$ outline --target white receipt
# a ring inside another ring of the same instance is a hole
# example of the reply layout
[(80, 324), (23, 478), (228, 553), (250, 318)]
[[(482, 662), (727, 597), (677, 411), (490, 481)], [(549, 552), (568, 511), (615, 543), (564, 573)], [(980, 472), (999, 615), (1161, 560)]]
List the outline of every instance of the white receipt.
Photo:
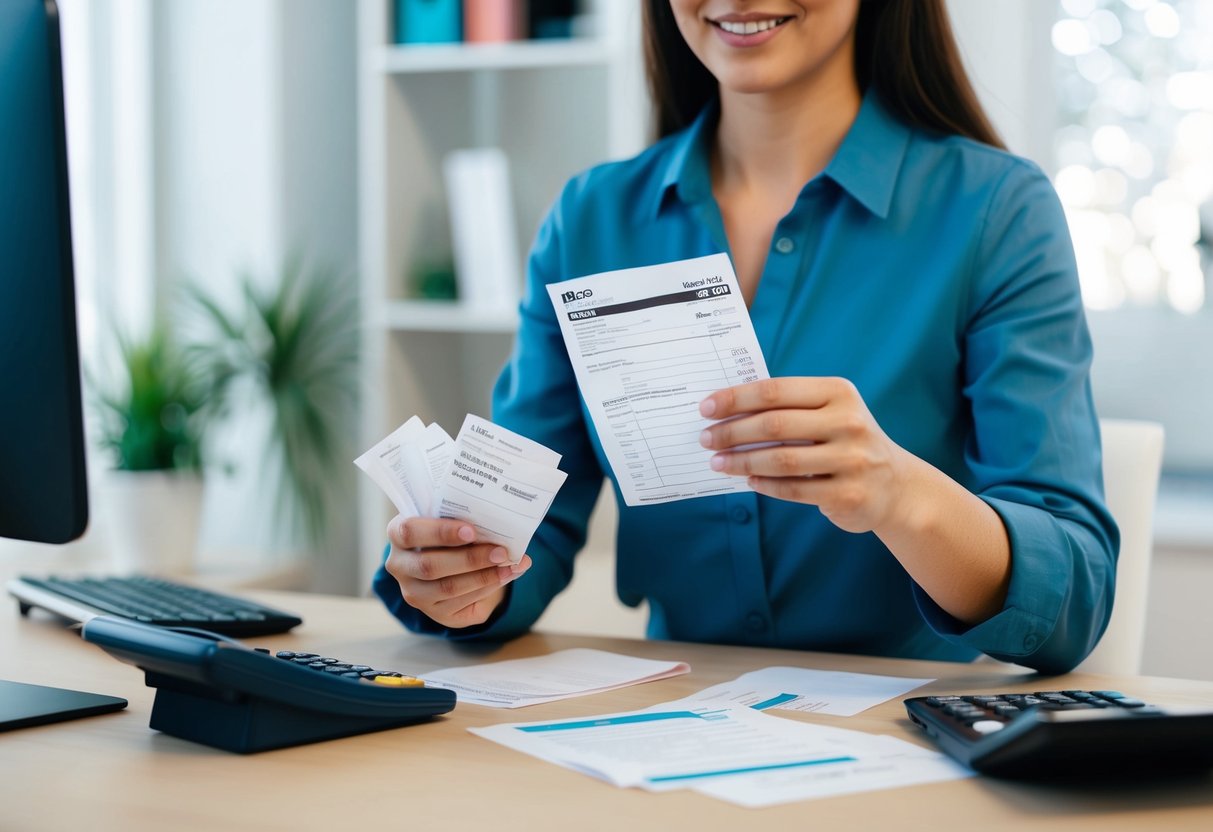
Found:
[[(401, 515), (408, 517), (415, 516), (432, 516), (428, 507), (423, 505), (423, 499), (427, 504), (429, 499), (420, 493), (424, 489), (432, 491), (428, 475), (423, 478), (417, 476), (415, 455), (407, 451), (428, 429), (417, 416), (413, 416), (390, 434), (356, 459), (355, 464), (371, 477), (387, 495)], [(453, 440), (442, 431), (445, 442), (453, 444)]]
[(460, 702), (504, 708), (516, 708), (605, 691), (689, 673), (691, 667), (684, 662), (653, 660), (626, 656), (589, 648), (572, 648), (547, 655), (436, 671), (425, 675), (426, 684), (456, 690)]
[(508, 550), (512, 563), (520, 561), (533, 534), (547, 512), (555, 495), (568, 475), (556, 468), (561, 456), (541, 445), (469, 413), (456, 440), (453, 458), (438, 488), (436, 514), (440, 517), (465, 520), (477, 527), (478, 539), (499, 544)]
[(698, 414), (699, 401), (714, 390), (770, 377), (728, 256), (718, 255), (582, 277), (547, 286), (578, 383), (627, 506), (647, 505), (701, 496), (750, 491), (745, 479), (712, 471), (708, 463), (713, 452), (699, 445), (700, 432), (711, 422)]
[(459, 436), (453, 440), (437, 423), (426, 426), (416, 415), (355, 460), (356, 464), (382, 488), (402, 516), (440, 517), (467, 520), (478, 529), (478, 541), (496, 543), (506, 548), (513, 563), (520, 561), (530, 540), (567, 475), (556, 468), (562, 456), (533, 441), (474, 415), (467, 416)]
[(681, 701), (689, 706), (725, 705), (749, 707), (758, 710), (774, 709), (851, 716), (929, 682), (934, 679), (896, 677), (790, 667), (770, 667), (746, 673), (734, 680), (705, 689)]

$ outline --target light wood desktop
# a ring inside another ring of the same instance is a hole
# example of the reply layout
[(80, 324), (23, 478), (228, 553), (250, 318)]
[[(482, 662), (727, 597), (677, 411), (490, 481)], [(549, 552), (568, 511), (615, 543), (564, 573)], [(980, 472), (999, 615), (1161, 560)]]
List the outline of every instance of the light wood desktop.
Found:
[[(14, 603), (0, 615), (0, 676), (10, 680), (81, 689), (129, 698), (129, 709), (112, 714), (0, 734), (0, 830), (256, 829), (265, 830), (351, 829), (507, 830), (794, 829), (1070, 830), (1213, 829), (1213, 777), (1138, 789), (1066, 789), (977, 778), (748, 810), (689, 792), (656, 794), (620, 789), (468, 734), (467, 727), (636, 709), (674, 699), (757, 668), (778, 664), (938, 679), (917, 692), (966, 692), (1087, 688), (1124, 690), (1157, 704), (1213, 704), (1213, 683), (1142, 677), (1104, 677), (1079, 674), (1043, 679), (999, 663), (958, 664), (536, 633), (499, 647), (465, 647), (409, 635), (374, 600), (249, 591), (246, 595), (303, 615), (305, 624), (289, 634), (249, 640), (257, 646), (315, 651), (384, 668), (420, 673), (444, 666), (537, 655), (572, 646), (591, 646), (631, 655), (689, 661), (690, 675), (514, 711), (460, 704), (452, 714), (425, 724), (248, 756), (230, 754), (154, 732), (147, 727), (154, 692), (143, 685), (143, 672), (112, 658), (47, 616), (20, 619)], [(788, 717), (897, 736), (930, 746), (907, 721), (899, 699), (847, 718), (792, 714)]]

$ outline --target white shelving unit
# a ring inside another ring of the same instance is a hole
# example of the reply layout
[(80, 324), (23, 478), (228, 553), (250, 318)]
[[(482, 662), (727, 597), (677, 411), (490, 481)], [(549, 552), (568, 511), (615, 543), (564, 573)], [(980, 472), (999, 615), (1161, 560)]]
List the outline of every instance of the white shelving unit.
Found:
[[(392, 42), (394, 1), (359, 0), (360, 251), (364, 334), (362, 447), (368, 447), (413, 414), (457, 432), (466, 412), (487, 415), (491, 386), (509, 350), (517, 322), (517, 308), (487, 310), (454, 302), (414, 300), (408, 295), (409, 274), (424, 263), (449, 260), (451, 248), (441, 173), (442, 158), (448, 151), (472, 147), (501, 147), (509, 160), (519, 250), (525, 256), (540, 219), (569, 177), (596, 163), (637, 153), (645, 143), (647, 108), (640, 51), (638, 4), (599, 0), (587, 4), (591, 34), (564, 41), (527, 41), (501, 44), (397, 45)], [(359, 486), (361, 585), (365, 587), (377, 563), (392, 507), (373, 484), (362, 478)]]

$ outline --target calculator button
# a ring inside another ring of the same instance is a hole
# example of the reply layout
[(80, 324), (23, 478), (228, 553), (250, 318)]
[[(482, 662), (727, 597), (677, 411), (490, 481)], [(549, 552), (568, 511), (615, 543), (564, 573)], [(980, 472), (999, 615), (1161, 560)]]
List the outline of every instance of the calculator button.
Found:
[(1113, 701), (1115, 705), (1126, 708), (1140, 708), (1144, 707), (1146, 703), (1140, 700), (1132, 699), (1126, 697)]
[(926, 704), (932, 707), (940, 707), (950, 702), (957, 702), (962, 700), (959, 696), (931, 696), (924, 700)]
[(990, 734), (1005, 728), (1005, 723), (997, 720), (980, 720), (973, 723), (970, 728), (980, 734)]
[(1090, 691), (1095, 695), (1110, 700), (1116, 700), (1123, 699), (1126, 697), (1123, 693), (1116, 691)]
[(413, 677), (380, 675), (370, 679), (371, 682), (387, 686), (398, 687), (424, 687), (424, 682), (420, 679)]

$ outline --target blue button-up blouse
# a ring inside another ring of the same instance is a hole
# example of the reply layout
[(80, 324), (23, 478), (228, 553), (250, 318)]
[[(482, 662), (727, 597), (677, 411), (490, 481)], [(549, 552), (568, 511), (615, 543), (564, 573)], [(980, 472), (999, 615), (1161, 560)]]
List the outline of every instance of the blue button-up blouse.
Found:
[[(1012, 549), (1011, 583), (1003, 610), (971, 627), (945, 613), (919, 588), (875, 535), (842, 532), (813, 507), (745, 493), (633, 508), (619, 503), (616, 592), (625, 604), (650, 603), (649, 636), (654, 638), (967, 661), (982, 653), (1049, 672), (1066, 671), (1084, 658), (1105, 628), (1112, 605), (1118, 532), (1103, 503), (1099, 433), (1088, 382), (1091, 349), (1065, 217), (1048, 179), (1032, 163), (968, 139), (932, 134), (900, 122), (870, 93), (831, 163), (802, 188), (794, 207), (778, 224), (750, 312), (771, 376), (842, 376), (855, 384), (878, 423), (894, 442), (945, 472), (988, 503), (1005, 522)], [(381, 569), (373, 584), (392, 612), (413, 630), (464, 638), (508, 638), (525, 632), (569, 581), (604, 474), (614, 479), (580, 395), (545, 284), (585, 275), (729, 251), (708, 170), (717, 110), (710, 107), (691, 127), (659, 142), (634, 159), (597, 166), (569, 182), (539, 229), (529, 260), (519, 334), (493, 394), (493, 420), (561, 452), (568, 479), (529, 546), (534, 566), (511, 586), (507, 600), (487, 624), (450, 632), (403, 603), (395, 581)]]

